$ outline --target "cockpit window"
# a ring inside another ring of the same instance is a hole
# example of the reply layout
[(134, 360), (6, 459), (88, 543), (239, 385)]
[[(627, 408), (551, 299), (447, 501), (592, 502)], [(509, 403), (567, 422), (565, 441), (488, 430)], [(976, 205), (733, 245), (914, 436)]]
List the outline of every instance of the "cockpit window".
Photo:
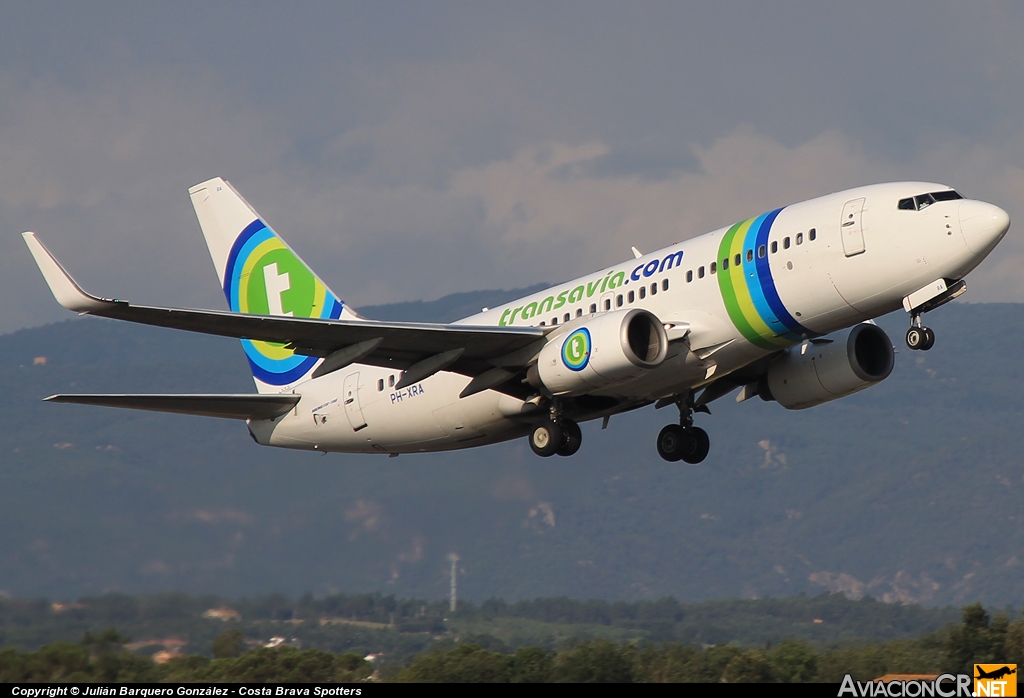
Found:
[(922, 210), (926, 208), (935, 202), (931, 194), (924, 194), (913, 197), (918, 210)]
[(954, 190), (946, 190), (916, 196), (912, 198), (907, 198), (899, 200), (898, 205), (898, 210), (923, 210), (935, 202), (963, 199), (963, 196)]

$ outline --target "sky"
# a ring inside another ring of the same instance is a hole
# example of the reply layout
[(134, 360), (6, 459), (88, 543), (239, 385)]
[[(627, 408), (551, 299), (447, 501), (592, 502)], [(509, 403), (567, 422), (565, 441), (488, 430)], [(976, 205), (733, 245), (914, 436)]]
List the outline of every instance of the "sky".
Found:
[[(938, 181), (1001, 206), (1024, 224), (1024, 143), (1024, 3), (1014, 2), (588, 2), (423, 2), (9, 3), (0, 30), (0, 234), (0, 333), (68, 318), (50, 296), (19, 235), (32, 229), (90, 292), (140, 303), (222, 309), (225, 303), (186, 193), (189, 186), (215, 176), (226, 177), (337, 293), (353, 307), (564, 280), (630, 257), (630, 245), (648, 251), (798, 201), (857, 185), (900, 179)], [(1024, 301), (1024, 237), (1012, 229), (998, 249), (968, 280), (967, 301)]]

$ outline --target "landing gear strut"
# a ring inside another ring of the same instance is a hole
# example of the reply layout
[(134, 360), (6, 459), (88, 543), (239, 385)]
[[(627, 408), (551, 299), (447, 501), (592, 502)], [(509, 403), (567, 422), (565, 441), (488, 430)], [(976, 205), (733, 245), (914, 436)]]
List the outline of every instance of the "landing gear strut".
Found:
[(546, 457), (556, 455), (568, 457), (576, 453), (580, 448), (582, 441), (582, 433), (577, 423), (561, 416), (560, 408), (553, 403), (549, 418), (535, 425), (529, 435), (530, 448), (539, 456)]
[(918, 350), (927, 351), (933, 347), (935, 340), (935, 334), (930, 328), (923, 326), (920, 313), (913, 313), (911, 321), (911, 326), (908, 330), (906, 336), (906, 342), (908, 347), (912, 350)]
[(667, 425), (661, 431), (657, 439), (657, 447), (659, 455), (665, 460), (671, 462), (682, 461), (691, 464), (701, 463), (708, 455), (710, 448), (710, 441), (708, 435), (703, 429), (693, 426), (693, 409), (692, 396), (684, 402), (681, 398), (677, 403), (680, 411), (680, 423)]

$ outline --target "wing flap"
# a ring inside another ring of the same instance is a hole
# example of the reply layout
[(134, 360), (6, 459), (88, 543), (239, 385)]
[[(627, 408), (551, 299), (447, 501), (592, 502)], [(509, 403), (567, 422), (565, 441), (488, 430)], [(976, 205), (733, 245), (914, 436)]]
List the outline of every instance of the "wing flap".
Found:
[(234, 419), (270, 420), (286, 413), (297, 404), (301, 396), (292, 394), (269, 395), (265, 394), (58, 394), (43, 399), (49, 402), (81, 404)]

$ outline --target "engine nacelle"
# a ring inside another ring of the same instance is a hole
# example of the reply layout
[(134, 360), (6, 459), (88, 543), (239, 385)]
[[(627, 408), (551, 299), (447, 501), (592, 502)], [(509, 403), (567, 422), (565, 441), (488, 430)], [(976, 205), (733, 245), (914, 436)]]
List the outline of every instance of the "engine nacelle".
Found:
[(634, 309), (604, 313), (570, 328), (553, 339), (541, 350), (537, 363), (528, 373), (528, 380), (537, 387), (542, 386), (555, 395), (582, 394), (608, 387), (637, 377), (661, 364), (667, 356), (668, 340), (663, 324), (650, 311)]
[(801, 353), (802, 346), (791, 347), (770, 365), (766, 378), (770, 396), (788, 409), (806, 409), (857, 392), (877, 383), (889, 376), (894, 366), (894, 354), (891, 341), (883, 330), (875, 325), (864, 323), (829, 338), (831, 343), (807, 343), (805, 352)]

